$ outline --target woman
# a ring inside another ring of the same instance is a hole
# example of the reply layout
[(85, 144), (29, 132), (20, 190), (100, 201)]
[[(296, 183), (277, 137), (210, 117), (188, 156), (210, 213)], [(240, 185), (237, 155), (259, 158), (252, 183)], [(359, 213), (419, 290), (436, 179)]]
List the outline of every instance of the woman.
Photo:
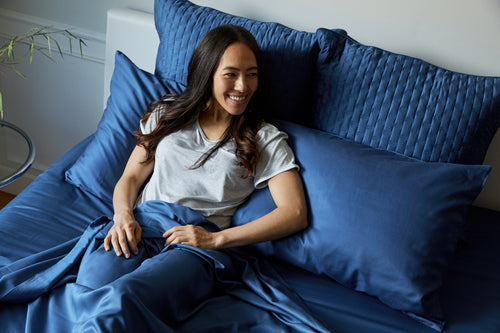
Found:
[[(194, 52), (189, 65), (187, 88), (180, 95), (168, 95), (151, 105), (141, 123), (141, 131), (137, 134), (138, 142), (115, 188), (113, 197), (114, 221), (104, 239), (104, 246), (100, 246), (99, 240), (87, 250), (80, 263), (75, 285), (91, 291), (82, 299), (82, 330), (98, 325), (100, 331), (134, 331), (138, 323), (153, 325), (176, 325), (191, 316), (219, 290), (235, 293), (242, 282), (258, 280), (258, 274), (231, 251), (221, 249), (275, 239), (297, 232), (307, 226), (306, 207), (302, 185), (292, 151), (286, 143), (286, 134), (261, 120), (256, 102), (261, 64), (259, 48), (253, 36), (241, 27), (225, 25), (208, 32)], [(158, 221), (162, 225), (168, 226), (162, 237), (153, 236), (164, 231), (155, 227), (152, 235), (150, 225), (139, 225), (133, 214), (134, 207), (141, 204), (135, 214), (139, 219), (141, 210), (164, 201), (185, 206), (186, 210), (213, 223), (196, 224), (198, 217), (185, 221), (193, 225), (180, 225)], [(254, 190), (267, 184), (277, 208), (265, 216), (241, 226), (229, 227), (232, 215)], [(98, 313), (98, 317), (86, 318), (86, 312)], [(150, 314), (161, 320), (150, 320)], [(140, 242), (143, 229), (146, 237)], [(162, 331), (159, 327), (148, 331)]]
[[(201, 212), (209, 220), (217, 224), (223, 230), (216, 232), (207, 232), (204, 228), (191, 225), (173, 227), (164, 233), (165, 245), (180, 243), (206, 249), (221, 249), (281, 238), (307, 227), (306, 207), (302, 185), (292, 153), (285, 140), (287, 136), (271, 125), (262, 121), (255, 103), (258, 97), (259, 75), (262, 69), (260, 50), (254, 38), (246, 29), (226, 24), (211, 31), (202, 39), (190, 60), (186, 90), (179, 95), (168, 95), (162, 100), (152, 104), (141, 124), (141, 133), (137, 133), (138, 143), (130, 157), (123, 174), (116, 186), (113, 197), (114, 223), (103, 242), (106, 251), (113, 249), (117, 256), (130, 257), (131, 253), (137, 254), (141, 235), (141, 227), (134, 218), (133, 209), (135, 205), (148, 200), (163, 200), (184, 205)], [(278, 208), (264, 216), (241, 226), (229, 228), (230, 219), (235, 210), (254, 190), (267, 184)], [(139, 191), (151, 175), (140, 196)]]
[[(114, 214), (113, 224), (105, 215), (96, 219), (77, 242), (61, 244), (30, 269), (39, 270), (35, 276), (26, 278), (27, 272), (22, 272), (20, 285), (27, 281), (37, 282), (19, 290), (22, 299), (38, 297), (30, 306), (28, 316), (50, 332), (192, 332), (191, 317), (196, 331), (211, 330), (204, 325), (218, 325), (217, 316), (232, 316), (227, 322), (233, 328), (259, 326), (262, 322), (274, 332), (289, 324), (299, 308), (306, 314), (300, 318), (311, 318), (294, 293), (278, 282), (280, 278), (264, 263), (260, 269), (260, 262), (231, 250), (222, 249), (283, 237), (304, 228), (307, 223), (303, 190), (291, 150), (286, 143), (286, 135), (260, 119), (255, 103), (261, 67), (258, 45), (249, 32), (236, 26), (222, 26), (209, 32), (197, 47), (190, 63), (187, 89), (179, 95), (169, 95), (151, 106), (142, 122), (137, 144), (115, 189), (113, 198)], [(243, 226), (229, 228), (232, 214), (256, 187), (264, 187), (267, 183), (277, 206), (274, 211)], [(140, 204), (135, 213), (142, 226), (134, 219), (133, 208)], [(52, 292), (49, 298), (39, 296), (48, 291)], [(274, 303), (277, 294), (280, 300), (279, 306)], [(260, 311), (247, 312), (249, 306)], [(194, 225), (178, 225), (179, 221)]]

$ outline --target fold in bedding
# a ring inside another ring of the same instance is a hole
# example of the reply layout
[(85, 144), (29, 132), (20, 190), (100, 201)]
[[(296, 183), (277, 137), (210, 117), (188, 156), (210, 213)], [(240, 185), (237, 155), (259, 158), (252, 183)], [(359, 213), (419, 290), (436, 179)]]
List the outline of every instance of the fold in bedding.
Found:
[[(163, 231), (173, 226), (188, 223), (202, 226), (213, 232), (217, 227), (208, 221), (200, 214), (185, 207), (158, 201), (149, 201), (136, 208), (136, 217), (143, 228), (143, 233), (138, 256), (127, 259), (103, 250), (102, 242), (112, 224), (108, 217), (100, 217), (91, 223), (82, 236), (42, 252), (19, 260), (0, 268), (0, 302), (27, 303), (26, 332), (96, 331), (103, 332), (132, 332), (137, 331), (172, 332), (207, 330), (207, 326), (223, 331), (259, 330), (263, 327), (274, 332), (329, 332), (310, 312), (302, 301), (287, 285), (266, 261), (250, 257), (234, 250), (220, 251), (199, 249), (194, 247), (174, 244), (164, 247)], [(225, 320), (214, 320), (218, 315)]]
[[(248, 263), (238, 264), (238, 252), (231, 255), (233, 268), (257, 274), (258, 278), (247, 286), (241, 282), (235, 285), (235, 294), (227, 283), (224, 290), (218, 289), (211, 297), (201, 302), (188, 320), (173, 324), (166, 324), (148, 311), (146, 307), (125, 307), (134, 319), (132, 324), (140, 327), (142, 332), (155, 330), (162, 332), (297, 332), (314, 330), (313, 326), (304, 324), (311, 316), (301, 301), (295, 298), (294, 292), (331, 333), (356, 333), (360, 332), (383, 333), (394, 332), (431, 333), (435, 331), (382, 304), (375, 298), (347, 289), (334, 281), (281, 263), (256, 260), (249, 256), (245, 257)], [(74, 148), (35, 180), (29, 187), (0, 212), (0, 269), (11, 274), (12, 280), (0, 283), (0, 294), (5, 295), (7, 290), (28, 279), (36, 272), (43, 271), (70, 253), (85, 231), (90, 235), (88, 225), (98, 216), (112, 213), (111, 204), (75, 187), (64, 181), (64, 173), (82, 153), (92, 136)], [(469, 232), (464, 246), (458, 250), (442, 289), (443, 306), (447, 320), (446, 333), (478, 332), (485, 333), (500, 331), (498, 296), (500, 291), (500, 241), (500, 212), (473, 207), (468, 218)], [(110, 308), (107, 314), (98, 312), (109, 304), (120, 310), (120, 294), (112, 287), (121, 283), (116, 280), (105, 287), (93, 290), (76, 283), (79, 261), (75, 261), (73, 268), (66, 271), (59, 280), (42, 281), (52, 287), (50, 291), (36, 290), (37, 286), (31, 286), (29, 298), (37, 297), (32, 302), (14, 303), (0, 300), (0, 332), (67, 332), (83, 325), (84, 317), (89, 323), (95, 323), (90, 331), (99, 329), (99, 325), (114, 325)], [(40, 266), (30, 272), (23, 270), (38, 262)], [(280, 274), (285, 283), (273, 273), (274, 269)], [(291, 327), (285, 327), (284, 321), (290, 322)], [(117, 324), (124, 325), (123, 316)], [(102, 227), (107, 222), (103, 218)], [(272, 295), (274, 289), (279, 293)]]

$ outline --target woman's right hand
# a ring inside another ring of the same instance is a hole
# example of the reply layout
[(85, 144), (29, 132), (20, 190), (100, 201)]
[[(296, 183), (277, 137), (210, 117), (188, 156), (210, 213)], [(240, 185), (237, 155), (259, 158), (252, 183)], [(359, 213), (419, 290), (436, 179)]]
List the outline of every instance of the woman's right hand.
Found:
[(117, 256), (121, 256), (123, 254), (125, 258), (129, 258), (131, 252), (136, 255), (138, 254), (138, 243), (140, 242), (142, 230), (139, 224), (135, 219), (132, 213), (124, 213), (120, 214), (115, 214), (113, 219), (114, 223), (104, 240), (104, 250), (109, 251), (112, 246)]
[(114, 223), (104, 240), (104, 250), (109, 251), (112, 246), (117, 256), (123, 255), (128, 259), (131, 252), (137, 255), (139, 251), (137, 246), (141, 239), (142, 230), (139, 224), (135, 219), (133, 213), (133, 208), (138, 196), (139, 191), (141, 187), (152, 172), (154, 167), (154, 162), (142, 163), (146, 160), (147, 152), (145, 148), (141, 146), (136, 146), (132, 152), (122, 175), (116, 184), (113, 195)]

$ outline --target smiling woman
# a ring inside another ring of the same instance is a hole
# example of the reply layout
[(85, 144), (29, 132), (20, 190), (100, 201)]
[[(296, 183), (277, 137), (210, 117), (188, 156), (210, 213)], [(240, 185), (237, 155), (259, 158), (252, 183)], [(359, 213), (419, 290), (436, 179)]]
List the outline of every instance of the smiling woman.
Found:
[[(129, 158), (122, 175), (116, 184), (113, 195), (113, 221), (106, 230), (103, 242), (83, 256), (78, 272), (77, 283), (88, 288), (99, 288), (111, 285), (125, 277), (143, 282), (145, 275), (163, 280), (167, 275), (172, 283), (162, 283), (164, 289), (152, 292), (139, 285), (130, 284), (118, 291), (128, 298), (142, 293), (140, 297), (151, 311), (160, 308), (166, 312), (158, 315), (171, 323), (184, 316), (183, 310), (172, 317), (181, 306), (177, 301), (187, 298), (191, 302), (185, 308), (190, 312), (206, 298), (214, 294), (216, 290), (215, 276), (222, 274), (231, 280), (242, 282), (235, 272), (238, 260), (224, 251), (214, 251), (224, 267), (221, 274), (210, 265), (207, 277), (196, 273), (208, 267), (205, 258), (179, 249), (186, 246), (197, 251), (225, 250), (226, 248), (282, 238), (304, 229), (307, 225), (305, 196), (293, 153), (286, 141), (287, 135), (262, 119), (257, 111), (260, 103), (255, 103), (260, 65), (260, 50), (254, 36), (242, 26), (222, 25), (208, 32), (198, 45), (191, 59), (186, 89), (179, 94), (168, 94), (152, 105), (141, 123), (138, 141)], [(144, 253), (144, 244), (149, 243), (148, 228), (137, 216), (137, 208), (166, 203), (185, 207), (197, 213), (208, 224), (179, 222), (160, 226), (163, 238), (156, 236), (152, 249)], [(231, 227), (231, 218), (238, 207), (258, 188), (268, 187), (277, 207), (267, 214), (243, 225)], [(193, 284), (206, 286), (203, 291), (186, 297), (186, 291)], [(188, 261), (190, 269), (183, 268)]]
[[(286, 135), (270, 124), (266, 123), (261, 116), (258, 92), (258, 74), (261, 67), (261, 51), (253, 35), (244, 27), (233, 25), (222, 25), (208, 32), (202, 39), (190, 59), (186, 90), (180, 94), (167, 94), (163, 99), (152, 104), (143, 121), (137, 143), (122, 176), (116, 185), (113, 198), (115, 213), (114, 224), (104, 242), (107, 250), (114, 249), (117, 254), (127, 256), (138, 251), (136, 245), (140, 239), (140, 228), (131, 214), (134, 205), (153, 200), (158, 200), (185, 205), (200, 212), (222, 229), (220, 233), (206, 233), (201, 230), (185, 239), (184, 227), (168, 230), (164, 236), (168, 243), (197, 244), (196, 237), (208, 238), (207, 242), (199, 247), (220, 249), (237, 244), (244, 245), (259, 241), (279, 238), (306, 227), (304, 197), (293, 154), (286, 142)], [(273, 196), (283, 205), (262, 221), (239, 228), (229, 228), (231, 216), (240, 204), (256, 189), (268, 185), (274, 189)], [(151, 174), (142, 192), (138, 191)]]
[[(239, 42), (229, 45), (221, 58), (220, 63), (215, 72), (213, 78), (213, 94), (216, 104), (211, 113), (206, 112), (203, 117), (206, 125), (210, 124), (210, 117), (215, 121), (220, 118), (225, 118), (230, 120), (232, 116), (242, 114), (245, 110), (258, 86), (258, 68), (256, 58), (251, 48), (242, 42)], [(215, 139), (219, 139), (222, 134)], [(201, 127), (204, 128), (204, 123)]]

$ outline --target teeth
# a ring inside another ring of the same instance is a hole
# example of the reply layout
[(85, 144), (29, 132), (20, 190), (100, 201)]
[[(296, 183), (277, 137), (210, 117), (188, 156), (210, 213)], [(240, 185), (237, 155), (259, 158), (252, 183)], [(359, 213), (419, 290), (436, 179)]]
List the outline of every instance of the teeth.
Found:
[(242, 101), (247, 97), (243, 96), (229, 96), (229, 98), (235, 101), (239, 101), (238, 102)]

